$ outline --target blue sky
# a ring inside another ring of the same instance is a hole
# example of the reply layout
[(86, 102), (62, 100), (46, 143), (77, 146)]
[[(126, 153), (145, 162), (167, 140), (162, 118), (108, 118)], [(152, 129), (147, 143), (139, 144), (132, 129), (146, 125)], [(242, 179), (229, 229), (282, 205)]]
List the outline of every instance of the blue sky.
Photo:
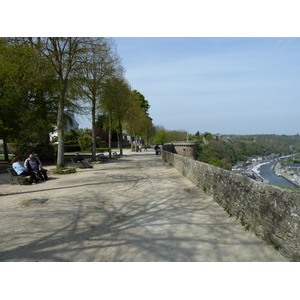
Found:
[(196, 131), (226, 134), (294, 134), (300, 132), (298, 125), (300, 89), (300, 38), (265, 38), (261, 37), (257, 38), (248, 37), (242, 38), (178, 37), (144, 37), (122, 37), (114, 39), (117, 44), (119, 54), (122, 59), (122, 64), (126, 69), (126, 77), (132, 88), (142, 93), (151, 105), (150, 114), (155, 125), (161, 125), (170, 130), (186, 130), (193, 135)]
[[(4, 3), (3, 11), (14, 11), (15, 18), (19, 23), (11, 21), (11, 14), (3, 14), (0, 23), (5, 31), (3, 36), (99, 36), (114, 37), (118, 47), (118, 52), (126, 69), (126, 77), (133, 88), (142, 93), (151, 105), (150, 112), (154, 125), (161, 125), (170, 130), (186, 130), (190, 133), (205, 132), (228, 134), (295, 134), (299, 132), (298, 125), (300, 86), (300, 50), (298, 4), (295, 0), (277, 1), (261, 1), (215, 0), (203, 2), (188, 0), (184, 2), (165, 0), (146, 2), (136, 0), (105, 2), (101, 1), (87, 0), (84, 6), (72, 7), (72, 14), (68, 3), (58, 2), (61, 9), (57, 10), (57, 5), (47, 6), (47, 14), (38, 0), (30, 0), (26, 5), (21, 1), (12, 4)], [(61, 22), (53, 22), (53, 14), (58, 20), (62, 20), (69, 26), (61, 26)], [(82, 127), (90, 127), (90, 122), (84, 122), (79, 118)], [(34, 8), (39, 11), (34, 13), (35, 18), (27, 18)]]

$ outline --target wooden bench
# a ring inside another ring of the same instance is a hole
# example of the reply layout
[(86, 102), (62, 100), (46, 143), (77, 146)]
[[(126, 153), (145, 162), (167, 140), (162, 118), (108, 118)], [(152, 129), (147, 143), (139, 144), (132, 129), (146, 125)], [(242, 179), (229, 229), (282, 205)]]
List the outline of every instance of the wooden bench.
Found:
[(113, 152), (112, 155), (113, 158), (116, 159), (121, 157), (121, 155), (116, 152)]
[(77, 166), (82, 163), (78, 161), (74, 158), (71, 158), (71, 159), (73, 166)]
[(19, 183), (17, 184), (21, 185), (20, 179), (24, 178), (30, 175), (18, 175), (13, 168), (8, 168), (7, 170), (10, 176), (11, 180), (11, 184), (14, 183)]

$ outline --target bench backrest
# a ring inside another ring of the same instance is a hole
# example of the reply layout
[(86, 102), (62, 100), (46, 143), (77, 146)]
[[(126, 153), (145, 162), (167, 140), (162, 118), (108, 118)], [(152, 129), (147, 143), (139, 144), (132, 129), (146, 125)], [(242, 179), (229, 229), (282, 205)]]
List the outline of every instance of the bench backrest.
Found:
[(8, 168), (7, 171), (11, 174), (9, 175), (15, 176), (19, 176), (15, 171), (13, 168)]

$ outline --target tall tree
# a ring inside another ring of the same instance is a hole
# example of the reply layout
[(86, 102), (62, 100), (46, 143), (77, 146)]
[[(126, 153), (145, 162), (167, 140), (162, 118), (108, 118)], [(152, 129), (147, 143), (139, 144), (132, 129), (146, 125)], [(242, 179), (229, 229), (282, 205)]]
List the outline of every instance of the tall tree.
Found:
[(48, 37), (46, 38), (36, 38), (38, 39), (29, 38), (30, 43), (43, 55), (48, 59), (57, 75), (58, 83), (58, 97), (57, 120), (58, 147), (57, 154), (57, 165), (61, 166), (64, 165), (64, 111), (67, 105), (67, 94), (69, 86), (69, 81), (77, 70), (79, 69), (82, 62), (82, 56), (87, 50), (87, 44), (88, 38), (68, 37)]
[[(136, 142), (138, 136), (143, 138), (148, 144), (148, 139), (150, 130), (152, 126), (152, 119), (148, 115), (148, 113), (144, 106), (140, 100), (141, 98), (145, 99), (143, 95), (135, 90), (131, 94), (131, 103), (129, 108), (125, 119), (124, 126), (130, 136), (133, 137), (134, 135)], [(133, 143), (131, 143), (131, 147), (133, 151)], [(148, 109), (150, 106), (148, 103), (147, 105)]]
[(125, 119), (131, 104), (131, 91), (128, 82), (122, 77), (113, 77), (106, 81), (101, 101), (101, 107), (104, 112), (107, 112), (110, 121), (109, 122), (110, 132), (113, 127), (117, 129), (118, 137), (118, 144), (120, 152), (120, 155), (123, 155), (122, 144), (122, 129), (123, 123)]
[(134, 90), (132, 91), (134, 95), (136, 98), (136, 99), (140, 105), (144, 110), (147, 116), (149, 116), (149, 112), (150, 106), (148, 100), (145, 99), (144, 95), (137, 91), (138, 90)]
[(83, 64), (77, 75), (80, 81), (79, 87), (81, 96), (89, 102), (91, 108), (92, 126), (92, 158), (96, 160), (96, 120), (97, 108), (99, 105), (105, 82), (109, 78), (116, 72), (121, 72), (120, 60), (117, 54), (113, 41), (107, 38), (95, 38), (90, 41), (88, 50), (83, 57)]
[[(1, 106), (0, 117), (2, 125), (2, 131), (0, 127), (0, 136), (2, 136), (5, 142), (8, 140), (15, 143), (19, 155), (28, 155), (29, 151), (34, 151), (41, 155), (51, 158), (50, 143), (49, 134), (53, 129), (53, 121), (52, 117), (55, 110), (55, 106), (52, 100), (55, 89), (54, 75), (46, 60), (41, 57), (34, 49), (23, 43), (13, 42), (9, 39), (2, 39), (0, 43), (0, 102)], [(7, 160), (7, 154), (5, 156)]]

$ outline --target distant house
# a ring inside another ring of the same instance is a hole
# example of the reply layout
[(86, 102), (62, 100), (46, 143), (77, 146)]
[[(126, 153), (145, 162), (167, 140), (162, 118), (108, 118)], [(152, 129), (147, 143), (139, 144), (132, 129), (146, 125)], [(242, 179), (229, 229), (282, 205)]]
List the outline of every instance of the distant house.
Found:
[(66, 132), (70, 130), (71, 129), (73, 129), (78, 130), (79, 128), (79, 124), (77, 120), (75, 119), (75, 115), (73, 111), (67, 111), (67, 116), (65, 124), (65, 130)]
[[(74, 129), (78, 130), (79, 128), (79, 124), (77, 120), (75, 119), (74, 112), (70, 111), (68, 111), (66, 112), (67, 116), (65, 119), (65, 124), (64, 128), (65, 132), (69, 131), (70, 129)], [(50, 140), (51, 140), (56, 137), (57, 137), (57, 131), (56, 131), (50, 134)]]

